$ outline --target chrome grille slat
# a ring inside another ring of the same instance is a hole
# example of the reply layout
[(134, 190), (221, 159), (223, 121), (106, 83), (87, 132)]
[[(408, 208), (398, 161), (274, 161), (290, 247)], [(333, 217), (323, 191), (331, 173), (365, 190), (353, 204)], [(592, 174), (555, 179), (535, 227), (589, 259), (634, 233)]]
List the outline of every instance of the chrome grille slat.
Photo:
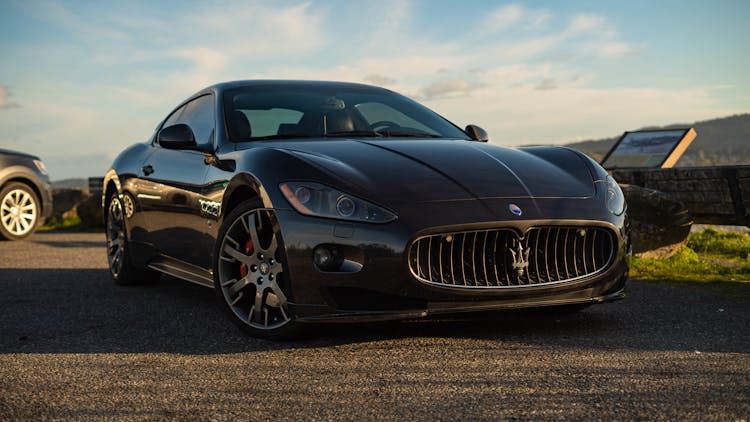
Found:
[(466, 242), (468, 234), (464, 233), (462, 237), (461, 259), (462, 265), (462, 278), (461, 283), (465, 285), (466, 285), (467, 281), (466, 268)]
[(419, 240), (416, 244), (417, 248), (417, 252), (415, 256), (411, 257), (416, 267), (417, 273), (421, 278), (421, 266), (419, 262), (419, 258), (421, 255), (419, 249), (419, 245), (421, 244), (421, 240)]
[(545, 275), (550, 281), (554, 281), (551, 276), (549, 272), (549, 234), (551, 230), (545, 230), (546, 232), (544, 238), (544, 269)]
[(451, 270), (452, 284), (456, 285), (456, 280), (454, 268), (454, 250), (457, 242), (456, 241), (456, 237), (454, 236), (451, 243)]
[(560, 277), (559, 268), (558, 250), (558, 246), (559, 236), (560, 230), (556, 230), (554, 246), (554, 259), (556, 275), (556, 281), (563, 279)]
[[(539, 258), (538, 254), (540, 251), (540, 247), (533, 247), (534, 255), (534, 259), (533, 259), (536, 271), (535, 281), (539, 282), (541, 279), (539, 269)], [(531, 233), (536, 233), (536, 239), (534, 244), (539, 245), (539, 238), (541, 234), (541, 230), (535, 230)], [(533, 273), (529, 272), (530, 280)], [(531, 237), (528, 241), (531, 242)]]
[(427, 251), (427, 265), (428, 273), (431, 280), (432, 278), (432, 267), (431, 263), (432, 251), (432, 237), (429, 237)]
[(577, 230), (573, 230), (572, 236), (573, 240), (573, 254), (571, 258), (574, 268), (574, 277), (578, 277), (580, 273), (579, 266), (579, 262), (578, 257), (580, 253), (579, 243), (579, 239), (578, 235)]
[(484, 276), (484, 285), (487, 286), (489, 285), (487, 271), (487, 257), (486, 250), (487, 242), (487, 238), (489, 235), (489, 231), (485, 231), (484, 233), (484, 237), (482, 251), (482, 260)]
[(584, 232), (585, 233), (583, 237), (582, 238), (582, 253), (583, 273), (586, 274), (588, 273), (586, 258), (587, 258), (586, 249), (586, 244), (588, 239), (586, 235), (588, 233)]
[[(512, 228), (502, 228), (443, 233), (423, 236), (415, 240), (409, 248), (408, 264), (413, 275), (424, 282), (437, 285), (461, 288), (519, 288), (568, 282), (591, 276), (606, 270), (616, 253), (616, 238), (612, 231), (603, 227), (541, 226), (528, 229), (523, 236)], [(514, 264), (522, 267), (523, 271), (514, 268)]]
[(442, 260), (443, 250), (443, 239), (440, 239), (439, 246), (439, 262), (438, 260), (439, 269), (440, 279), (444, 279), (443, 274), (443, 264)]
[(570, 278), (570, 274), (568, 264), (568, 229), (565, 229), (565, 236), (563, 244), (564, 248), (563, 249), (563, 259), (565, 270), (565, 279)]
[(495, 239), (493, 243), (493, 250), (492, 254), (493, 264), (492, 266), (494, 271), (495, 281), (495, 286), (500, 286), (500, 283), (497, 270), (497, 246), (499, 234), (499, 231), (495, 231)]
[(477, 268), (476, 261), (476, 238), (478, 234), (477, 232), (474, 232), (472, 238), (472, 246), (470, 251), (471, 253), (471, 264), (473, 279), (472, 277), (472, 282), (475, 286), (477, 285), (476, 266)]

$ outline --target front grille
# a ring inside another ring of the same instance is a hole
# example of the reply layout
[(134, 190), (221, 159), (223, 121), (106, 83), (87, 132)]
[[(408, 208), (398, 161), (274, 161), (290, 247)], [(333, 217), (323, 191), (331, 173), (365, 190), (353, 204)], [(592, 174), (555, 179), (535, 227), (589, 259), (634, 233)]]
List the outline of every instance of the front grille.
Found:
[(522, 236), (515, 230), (506, 228), (436, 234), (420, 237), (413, 242), (409, 249), (409, 264), (411, 272), (419, 279), (425, 282), (446, 286), (478, 288), (511, 288), (552, 284), (572, 281), (596, 274), (606, 269), (614, 257), (616, 249), (615, 237), (610, 230), (599, 227), (533, 227)]

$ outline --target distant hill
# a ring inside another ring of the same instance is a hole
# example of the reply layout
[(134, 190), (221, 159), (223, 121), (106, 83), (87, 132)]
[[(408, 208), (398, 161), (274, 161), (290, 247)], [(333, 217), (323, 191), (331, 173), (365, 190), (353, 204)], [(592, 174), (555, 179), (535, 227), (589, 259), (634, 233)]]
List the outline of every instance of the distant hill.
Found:
[[(661, 127), (655, 126), (638, 129), (666, 129), (680, 127), (694, 127), (698, 135), (677, 164), (678, 167), (718, 165), (750, 164), (750, 113), (737, 115), (687, 124), (673, 124)], [(621, 135), (615, 137), (597, 140), (590, 140), (568, 144), (567, 146), (582, 151), (598, 161), (602, 159), (604, 155)]]
[(71, 178), (69, 179), (64, 179), (56, 181), (52, 181), (52, 188), (57, 189), (88, 189), (88, 179), (84, 178)]

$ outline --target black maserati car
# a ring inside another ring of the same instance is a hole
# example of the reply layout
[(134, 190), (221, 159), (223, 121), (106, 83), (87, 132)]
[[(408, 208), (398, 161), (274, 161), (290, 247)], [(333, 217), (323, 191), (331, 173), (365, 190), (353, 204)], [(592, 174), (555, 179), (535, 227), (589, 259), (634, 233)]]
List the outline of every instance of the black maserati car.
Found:
[(22, 152), (0, 149), (0, 239), (13, 240), (23, 239), (33, 234), (39, 224), (52, 214), (52, 198), (50, 180), (45, 166), (39, 157)]
[(110, 270), (116, 284), (150, 282), (164, 273), (216, 289), (216, 297), (233, 322), (255, 336), (278, 339), (292, 336), (308, 323), (416, 318), (433, 314), (529, 307), (556, 307), (565, 311), (622, 298), (627, 275), (628, 227), (625, 202), (620, 188), (597, 163), (577, 151), (559, 147), (505, 148), (487, 143), (487, 133), (473, 124), (462, 129), (418, 103), (386, 89), (361, 84), (305, 81), (237, 81), (206, 87), (180, 104), (161, 121), (150, 140), (131, 146), (117, 157), (104, 179), (103, 202)]

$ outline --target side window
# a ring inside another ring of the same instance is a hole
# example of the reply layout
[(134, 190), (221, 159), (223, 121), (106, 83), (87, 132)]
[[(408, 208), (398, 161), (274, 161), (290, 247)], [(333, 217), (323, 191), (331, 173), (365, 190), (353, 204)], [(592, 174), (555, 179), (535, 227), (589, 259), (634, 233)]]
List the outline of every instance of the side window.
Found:
[(162, 126), (162, 128), (164, 128), (180, 123), (184, 123), (180, 118), (180, 117), (184, 112), (187, 107), (187, 104), (181, 107), (174, 112), (169, 117)]
[(184, 123), (190, 126), (194, 133), (196, 141), (199, 146), (208, 145), (213, 143), (215, 121), (214, 120), (214, 107), (212, 95), (204, 95), (192, 101), (186, 105), (187, 107), (180, 117), (180, 120), (184, 120)]
[(167, 119), (162, 127), (166, 127), (181, 123), (189, 125), (194, 134), (196, 142), (200, 146), (205, 146), (213, 143), (214, 131), (215, 124), (214, 119), (214, 107), (212, 95), (204, 95), (186, 104), (177, 110)]

